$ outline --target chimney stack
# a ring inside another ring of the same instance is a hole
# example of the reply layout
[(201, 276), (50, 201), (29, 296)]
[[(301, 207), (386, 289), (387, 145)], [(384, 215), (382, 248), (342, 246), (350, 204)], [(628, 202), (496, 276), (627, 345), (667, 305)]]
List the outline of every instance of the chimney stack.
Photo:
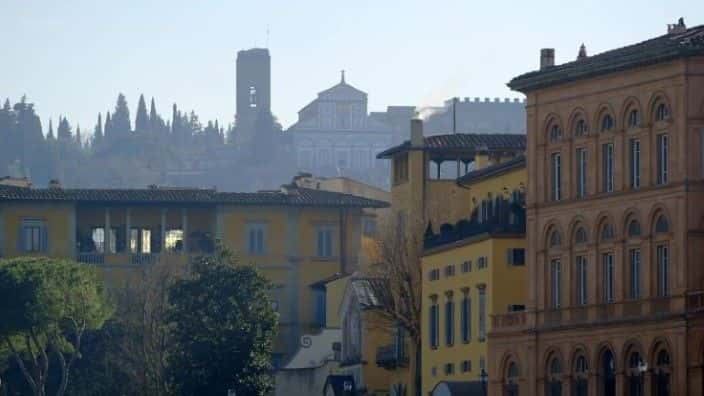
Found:
[(411, 121), (411, 147), (421, 147), (424, 145), (423, 124), (422, 119), (416, 118), (412, 118)]
[(577, 60), (579, 60), (587, 58), (587, 53), (585, 45), (582, 42), (582, 45), (580, 46), (577, 58)]
[(545, 48), (540, 50), (540, 70), (543, 70), (547, 68), (551, 67), (555, 65), (555, 50), (552, 48)]
[(668, 24), (668, 34), (678, 34), (686, 32), (687, 28), (683, 18), (681, 16), (676, 24)]

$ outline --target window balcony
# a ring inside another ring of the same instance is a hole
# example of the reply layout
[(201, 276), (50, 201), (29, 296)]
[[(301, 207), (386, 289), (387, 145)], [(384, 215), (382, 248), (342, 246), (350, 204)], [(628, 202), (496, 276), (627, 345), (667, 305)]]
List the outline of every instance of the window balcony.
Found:
[(376, 358), (376, 362), (377, 366), (382, 367), (388, 370), (392, 370), (401, 367), (407, 367), (408, 365), (409, 359), (405, 351), (405, 347), (395, 344), (390, 345), (377, 347)]

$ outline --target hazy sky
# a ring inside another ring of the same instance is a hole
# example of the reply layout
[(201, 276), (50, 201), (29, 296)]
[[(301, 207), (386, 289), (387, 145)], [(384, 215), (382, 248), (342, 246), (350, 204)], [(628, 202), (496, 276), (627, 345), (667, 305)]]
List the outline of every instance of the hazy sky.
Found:
[(689, 26), (704, 24), (704, 7), (701, 0), (633, 1), (474, 1), (311, 0), (189, 1), (60, 1), (0, 0), (0, 98), (15, 101), (24, 93), (35, 104), (46, 129), (48, 118), (66, 114), (74, 125), (78, 121), (84, 130), (94, 126), (97, 113), (113, 109), (118, 92), (126, 94), (133, 119), (139, 94), (156, 98), (158, 111), (170, 119), (170, 105), (175, 102), (184, 110), (195, 110), (202, 121), (217, 118), (223, 123), (232, 122), (235, 106), (235, 58), (237, 50), (267, 45), (267, 28), (270, 32), (268, 43), (272, 56), (273, 110), (286, 126), (295, 121), (297, 111), (324, 89), (338, 82), (340, 70), (345, 68), (348, 82), (369, 93), (369, 110), (383, 110), (388, 105), (432, 105), (452, 96), (515, 97), (504, 84), (513, 76), (537, 68), (540, 47), (555, 47), (557, 63), (575, 59), (580, 43), (585, 42), (589, 55), (665, 33), (666, 25), (683, 15)]

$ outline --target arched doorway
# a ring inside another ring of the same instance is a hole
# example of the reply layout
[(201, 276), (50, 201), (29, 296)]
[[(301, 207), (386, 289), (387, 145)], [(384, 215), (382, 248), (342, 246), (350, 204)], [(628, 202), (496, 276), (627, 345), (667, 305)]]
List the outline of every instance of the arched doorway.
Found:
[(573, 385), (572, 383), (573, 394), (576, 396), (588, 396), (588, 371), (589, 369), (587, 360), (584, 355), (580, 355), (574, 360), (573, 379)]
[(671, 396), (671, 386), (670, 382), (671, 372), (671, 361), (670, 356), (667, 350), (663, 349), (657, 352), (654, 370), (653, 383), (654, 396)]
[(632, 351), (628, 356), (628, 366), (626, 372), (626, 388), (628, 396), (644, 396), (644, 375), (647, 370), (647, 366), (638, 351)]
[(616, 396), (615, 369), (615, 361), (614, 356), (611, 350), (607, 349), (602, 353), (600, 361), (601, 366), (600, 369), (600, 396)]
[(504, 396), (519, 396), (519, 386), (518, 382), (519, 378), (519, 367), (515, 362), (511, 362), (508, 366), (505, 377), (504, 388)]
[(552, 357), (549, 361), (546, 379), (546, 396), (562, 396), (562, 366), (560, 361), (558, 357)]

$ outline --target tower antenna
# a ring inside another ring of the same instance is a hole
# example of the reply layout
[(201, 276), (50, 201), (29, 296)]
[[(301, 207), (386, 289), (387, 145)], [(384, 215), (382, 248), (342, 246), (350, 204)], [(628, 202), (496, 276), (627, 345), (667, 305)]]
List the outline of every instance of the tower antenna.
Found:
[(265, 48), (269, 48), (270, 31), (269, 26), (267, 26), (266, 33), (266, 35)]

